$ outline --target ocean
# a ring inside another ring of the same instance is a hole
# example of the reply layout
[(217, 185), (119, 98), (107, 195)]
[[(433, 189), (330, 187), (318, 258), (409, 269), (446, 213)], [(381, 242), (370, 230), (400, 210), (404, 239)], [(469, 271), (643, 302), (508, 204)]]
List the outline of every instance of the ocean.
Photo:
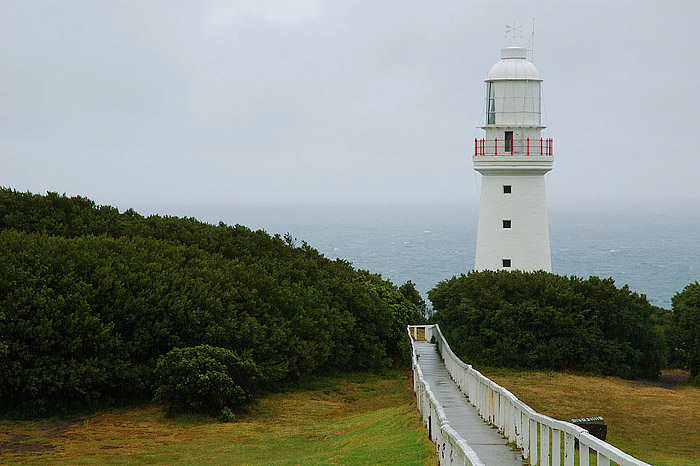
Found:
[[(270, 234), (290, 232), (300, 245), (303, 240), (330, 259), (341, 258), (350, 261), (355, 267), (378, 273), (398, 285), (411, 280), (424, 297), (439, 282), (473, 269), (476, 239), (477, 207), (454, 206), (352, 207), (234, 207), (201, 211), (197, 218), (214, 223), (240, 224), (255, 229), (263, 229)], [(628, 207), (583, 208), (564, 205), (549, 207), (550, 240), (553, 272), (562, 275), (613, 277), (618, 286), (628, 284), (631, 290), (645, 295), (652, 304), (670, 309), (672, 297), (690, 283), (700, 279), (700, 214), (696, 208)]]

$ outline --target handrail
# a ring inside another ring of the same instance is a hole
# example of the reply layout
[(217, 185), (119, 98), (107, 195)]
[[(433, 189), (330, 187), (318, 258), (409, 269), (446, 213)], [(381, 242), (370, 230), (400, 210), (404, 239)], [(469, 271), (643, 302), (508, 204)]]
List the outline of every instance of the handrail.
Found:
[[(459, 466), (485, 466), (464, 438), (451, 427), (442, 407), (432, 391), (429, 384), (425, 380), (416, 355), (415, 346), (411, 345), (414, 388), (418, 409), (422, 413), (423, 423), (428, 427), (430, 439), (435, 442), (440, 465), (445, 464)], [(411, 338), (410, 327), (408, 329), (409, 338)]]
[[(484, 420), (497, 427), (499, 431), (520, 449), (524, 459), (529, 459), (530, 466), (560, 466), (563, 447), (563, 466), (574, 466), (574, 451), (575, 439), (579, 444), (579, 466), (589, 466), (589, 456), (595, 453), (597, 466), (610, 466), (611, 460), (621, 466), (651, 466), (627, 454), (610, 444), (591, 435), (584, 429), (571, 423), (554, 419), (536, 412), (508, 391), (462, 361), (454, 354), (442, 333), (438, 325), (408, 326), (409, 336), (412, 329), (425, 328), (426, 340), (431, 341), (432, 337), (451, 377)], [(415, 349), (413, 350), (414, 366), (416, 363)]]
[(548, 138), (545, 139), (541, 138), (537, 139), (533, 138), (513, 139), (482, 139), (474, 139), (474, 156), (511, 156), (515, 155), (524, 156), (553, 156), (553, 138)]

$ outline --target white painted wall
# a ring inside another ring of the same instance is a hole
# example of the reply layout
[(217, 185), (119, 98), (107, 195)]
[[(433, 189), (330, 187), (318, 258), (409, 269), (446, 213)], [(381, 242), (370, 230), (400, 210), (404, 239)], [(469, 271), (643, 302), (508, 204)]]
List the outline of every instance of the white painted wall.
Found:
[[(503, 259), (511, 259), (511, 268), (528, 271), (540, 270), (551, 271), (551, 262), (544, 174), (538, 170), (527, 171), (507, 170), (503, 173), (483, 172), (478, 223), (475, 265), (475, 270), (497, 270), (503, 268)], [(503, 228), (503, 220), (511, 220), (511, 229)], [(503, 185), (511, 185), (511, 194), (504, 194)]]

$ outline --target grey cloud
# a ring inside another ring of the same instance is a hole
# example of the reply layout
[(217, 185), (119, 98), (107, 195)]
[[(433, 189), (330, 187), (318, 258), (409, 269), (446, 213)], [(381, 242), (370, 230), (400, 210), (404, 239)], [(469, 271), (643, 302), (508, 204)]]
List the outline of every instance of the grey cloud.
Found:
[(526, 43), (532, 17), (536, 17), (534, 60), (543, 77), (548, 124), (556, 145), (555, 168), (547, 180), (549, 201), (601, 201), (614, 197), (633, 200), (689, 198), (700, 200), (700, 188), (694, 181), (700, 168), (694, 141), (698, 95), (694, 92), (699, 66), (692, 53), (700, 7), (695, 1), (659, 2), (409, 2), (301, 1), (297, 2), (49, 1), (5, 1), (0, 4), (0, 155), (2, 184), (16, 189), (80, 194), (121, 206), (184, 202), (195, 203), (478, 203), (478, 188), (469, 160), (483, 107), (483, 79), (505, 45), (503, 26), (515, 19), (522, 21)]

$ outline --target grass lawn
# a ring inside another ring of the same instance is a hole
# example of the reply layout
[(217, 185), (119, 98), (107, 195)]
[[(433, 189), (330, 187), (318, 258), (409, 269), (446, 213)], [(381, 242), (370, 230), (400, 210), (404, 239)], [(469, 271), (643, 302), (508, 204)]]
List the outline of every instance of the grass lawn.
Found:
[(656, 466), (700, 466), (700, 389), (672, 382), (650, 382), (625, 380), (615, 377), (600, 378), (548, 372), (529, 372), (504, 369), (483, 368), (482, 373), (507, 389), (538, 412), (563, 420), (592, 416), (603, 416), (608, 426), (607, 441), (629, 454)]
[(123, 410), (104, 412), (75, 420), (55, 419), (36, 421), (0, 421), (0, 464), (35, 465), (130, 465), (153, 464), (278, 466), (285, 465), (360, 465), (437, 466), (437, 459), (415, 406), (409, 372), (401, 371), (382, 376), (358, 374), (318, 378), (308, 381), (303, 388), (261, 396), (245, 413), (239, 414), (233, 423), (223, 423), (201, 416), (166, 417), (159, 406), (150, 405)]

